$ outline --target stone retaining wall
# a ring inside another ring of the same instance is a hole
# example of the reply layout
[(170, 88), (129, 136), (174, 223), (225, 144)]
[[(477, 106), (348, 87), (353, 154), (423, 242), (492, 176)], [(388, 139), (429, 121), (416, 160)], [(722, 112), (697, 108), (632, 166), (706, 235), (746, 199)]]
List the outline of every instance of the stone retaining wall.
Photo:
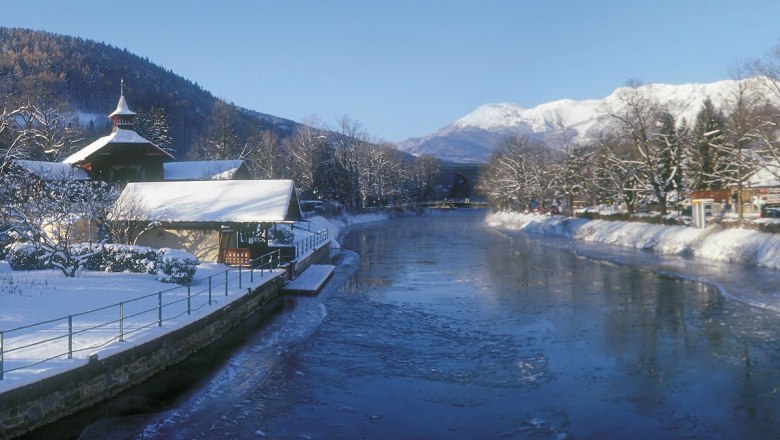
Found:
[[(285, 274), (268, 281), (253, 291), (203, 318), (155, 339), (103, 359), (91, 358), (87, 365), (0, 394), (0, 439), (14, 438), (111, 397), (124, 390), (183, 360), (197, 351), (215, 342), (227, 332), (257, 311), (272, 298), (280, 295), (282, 285), (290, 274)], [(330, 246), (327, 242), (293, 266), (292, 276), (312, 264), (329, 262)]]

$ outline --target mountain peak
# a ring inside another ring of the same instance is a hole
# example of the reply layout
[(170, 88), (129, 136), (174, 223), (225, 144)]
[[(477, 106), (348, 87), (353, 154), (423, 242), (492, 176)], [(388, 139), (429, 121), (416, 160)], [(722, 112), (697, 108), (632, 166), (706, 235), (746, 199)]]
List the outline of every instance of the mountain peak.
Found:
[(492, 104), (485, 104), (481, 105), (467, 115), (455, 121), (453, 125), (459, 127), (474, 127), (488, 130), (497, 128), (513, 126), (522, 119), (522, 114), (526, 109), (516, 104), (510, 103), (496, 103)]

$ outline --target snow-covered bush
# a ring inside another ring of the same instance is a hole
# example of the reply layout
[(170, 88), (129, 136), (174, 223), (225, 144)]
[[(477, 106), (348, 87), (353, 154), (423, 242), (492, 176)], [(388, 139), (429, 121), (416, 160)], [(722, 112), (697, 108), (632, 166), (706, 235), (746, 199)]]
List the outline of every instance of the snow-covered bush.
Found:
[(70, 246), (70, 250), (72, 257), (78, 261), (82, 269), (90, 270), (94, 271), (101, 270), (103, 266), (104, 256), (104, 245), (96, 243), (78, 243)]
[(6, 259), (13, 270), (35, 270), (44, 268), (44, 267), (41, 257), (41, 252), (30, 243), (24, 242), (16, 242), (8, 245), (8, 252)]
[[(78, 270), (84, 269), (91, 270), (100, 270), (108, 272), (127, 272), (157, 275), (158, 280), (162, 282), (185, 284), (189, 283), (192, 279), (200, 262), (193, 254), (184, 251), (165, 248), (157, 250), (148, 247), (133, 245), (111, 244), (98, 244), (81, 243), (69, 246), (70, 256), (78, 266)], [(47, 266), (44, 262), (52, 260), (43, 258), (40, 250), (28, 243), (17, 242), (8, 246), (8, 262), (12, 270), (30, 270), (52, 268), (51, 263)]]
[(191, 281), (200, 262), (194, 255), (184, 251), (162, 248), (157, 253), (157, 277), (159, 281), (164, 282), (182, 284), (186, 284)]
[(144, 246), (113, 244), (106, 244), (103, 249), (103, 260), (101, 269), (107, 272), (128, 272), (154, 274), (157, 272), (156, 267), (157, 253), (152, 249)]

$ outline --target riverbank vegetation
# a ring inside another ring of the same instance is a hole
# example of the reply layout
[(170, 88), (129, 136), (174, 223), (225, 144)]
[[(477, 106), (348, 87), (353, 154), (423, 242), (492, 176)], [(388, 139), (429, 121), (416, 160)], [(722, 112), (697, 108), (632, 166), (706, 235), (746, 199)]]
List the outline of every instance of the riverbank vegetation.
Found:
[(662, 216), (679, 209), (686, 198), (695, 191), (729, 190), (734, 196), (734, 212), (742, 223), (744, 206), (752, 201), (742, 199), (748, 180), (758, 172), (765, 173), (770, 180), (780, 181), (780, 140), (777, 135), (780, 122), (780, 46), (768, 60), (751, 62), (743, 71), (748, 77), (738, 74), (724, 108), (716, 108), (711, 100), (706, 100), (693, 121), (686, 120), (673, 113), (635, 82), (620, 90), (619, 105), (601, 109), (605, 128), (595, 135), (595, 141), (586, 144), (571, 142), (571, 128), (561, 124), (556, 138), (541, 140), (515, 135), (507, 136), (494, 153), (483, 177), (481, 188), (495, 208), (515, 210), (544, 210), (552, 205), (565, 207), (571, 215), (576, 206), (620, 205), (629, 216), (641, 210), (653, 210)]

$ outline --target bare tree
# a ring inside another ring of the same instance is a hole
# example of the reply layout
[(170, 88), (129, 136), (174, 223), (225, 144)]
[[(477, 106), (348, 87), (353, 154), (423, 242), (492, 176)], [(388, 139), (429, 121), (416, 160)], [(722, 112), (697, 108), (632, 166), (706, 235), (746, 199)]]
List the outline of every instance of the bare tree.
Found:
[(135, 244), (142, 234), (159, 226), (166, 216), (156, 217), (152, 216), (148, 208), (133, 194), (126, 191), (119, 196), (107, 216), (106, 227), (112, 240), (116, 243), (127, 244)]
[(50, 175), (35, 176), (15, 164), (10, 164), (0, 176), (0, 219), (10, 226), (16, 240), (29, 243), (43, 266), (53, 266), (69, 277), (75, 276), (84, 266), (89, 255), (76, 255), (70, 246), (76, 237), (75, 231), (87, 221), (86, 227), (91, 228), (92, 221), (105, 214), (117, 195), (107, 183), (96, 181), (75, 181), (72, 176)]
[[(674, 189), (679, 178), (680, 149), (678, 141), (670, 142), (675, 124), (673, 116), (664, 111), (654, 99), (636, 83), (630, 83), (628, 87), (622, 89), (618, 92), (620, 104), (617, 108), (608, 108), (607, 111), (610, 118), (618, 123), (615, 133), (627, 149), (632, 149), (635, 154), (623, 159), (635, 161), (633, 168), (636, 172), (636, 177), (642, 183), (642, 187), (651, 190), (662, 216), (667, 214), (667, 199), (670, 191)], [(666, 133), (659, 133), (660, 127), (666, 127)], [(669, 128), (670, 119), (672, 124)]]
[(266, 129), (258, 128), (250, 137), (247, 141), (243, 151), (240, 156), (241, 159), (248, 159), (251, 166), (252, 175), (258, 179), (277, 179), (289, 177), (290, 173), (290, 162), (287, 151), (278, 135), (271, 129)]
[(622, 142), (621, 138), (611, 133), (602, 134), (596, 151), (594, 173), (594, 182), (598, 191), (604, 199), (625, 203), (628, 215), (634, 214), (640, 192), (644, 191), (639, 176), (638, 162), (635, 150)]
[(566, 199), (570, 216), (574, 214), (575, 199), (585, 194), (587, 183), (591, 180), (591, 166), (590, 161), (593, 153), (586, 148), (573, 142), (569, 134), (569, 129), (562, 121), (558, 121), (558, 128), (560, 148), (557, 160), (551, 163), (550, 182), (554, 193), (556, 197), (560, 196)]
[(744, 207), (743, 192), (745, 182), (751, 173), (761, 166), (761, 161), (759, 153), (761, 127), (762, 121), (757, 116), (757, 109), (761, 101), (761, 95), (756, 91), (755, 83), (741, 77), (741, 72), (736, 72), (737, 76), (725, 119), (725, 132), (722, 145), (714, 145), (724, 159), (724, 166), (718, 170), (716, 177), (722, 180), (725, 184), (736, 188), (736, 206), (740, 225), (744, 222)]
[(4, 170), (14, 159), (17, 159), (17, 152), (12, 140), (10, 130), (10, 115), (4, 107), (1, 113), (0, 111), (0, 155), (2, 156), (0, 159), (0, 170)]
[(292, 160), (291, 171), (298, 188), (303, 193), (310, 197), (317, 198), (322, 192), (322, 188), (319, 188), (323, 169), (326, 158), (325, 149), (328, 143), (320, 122), (313, 117), (308, 117), (297, 126), (295, 133), (290, 137), (286, 139), (287, 150)]
[(436, 196), (436, 185), (439, 179), (440, 171), (440, 165), (439, 160), (431, 156), (422, 155), (417, 157), (411, 165), (410, 177), (414, 200), (419, 202), (433, 200)]
[(368, 143), (367, 136), (360, 123), (345, 116), (338, 121), (338, 130), (332, 133), (331, 143), (333, 162), (328, 177), (328, 184), (334, 191), (338, 200), (343, 204), (349, 207), (362, 207), (363, 200), (361, 196), (360, 181), (361, 166), (360, 153)]
[(744, 71), (755, 76), (750, 79), (754, 86), (761, 86), (760, 92), (768, 98), (756, 103), (757, 110), (755, 116), (760, 122), (757, 132), (759, 143), (759, 155), (761, 159), (759, 165), (776, 178), (780, 179), (780, 142), (778, 135), (780, 128), (780, 44), (776, 44), (763, 59), (748, 62)]
[(481, 189), (487, 196), (493, 205), (506, 209), (527, 209), (533, 201), (543, 195), (542, 182), (548, 179), (549, 175), (543, 173), (539, 156), (543, 148), (540, 144), (526, 137), (515, 135), (510, 135), (503, 139), (493, 154), (486, 171), (482, 176)]

